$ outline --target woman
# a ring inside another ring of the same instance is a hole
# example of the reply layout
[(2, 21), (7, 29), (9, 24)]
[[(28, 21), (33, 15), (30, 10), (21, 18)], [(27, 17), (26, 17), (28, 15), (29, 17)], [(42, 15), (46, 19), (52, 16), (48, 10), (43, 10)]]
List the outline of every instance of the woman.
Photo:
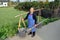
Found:
[[(34, 26), (36, 26), (37, 22), (36, 16), (34, 12), (34, 8), (32, 7), (31, 7), (29, 12), (25, 18), (23, 19), (26, 20), (27, 18), (28, 22), (28, 28), (32, 28)], [(28, 35), (32, 34), (32, 38), (33, 37), (35, 36), (36, 28), (34, 27)]]

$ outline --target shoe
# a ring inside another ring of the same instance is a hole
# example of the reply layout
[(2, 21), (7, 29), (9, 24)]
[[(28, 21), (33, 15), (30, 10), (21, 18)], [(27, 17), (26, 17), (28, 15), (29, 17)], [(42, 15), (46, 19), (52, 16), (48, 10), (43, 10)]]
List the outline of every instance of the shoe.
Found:
[(27, 34), (30, 35), (33, 33), (31, 32), (29, 33)]
[(35, 36), (35, 32), (33, 32), (31, 37), (34, 37)]

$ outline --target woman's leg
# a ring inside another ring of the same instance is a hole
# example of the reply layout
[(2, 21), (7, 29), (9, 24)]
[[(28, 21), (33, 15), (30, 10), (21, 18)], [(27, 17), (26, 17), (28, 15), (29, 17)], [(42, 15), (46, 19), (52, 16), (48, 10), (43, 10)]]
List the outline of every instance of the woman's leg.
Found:
[(32, 32), (32, 37), (34, 37), (36, 32), (34, 32), (36, 31)]
[(36, 33), (36, 28), (33, 28), (32, 31), (32, 37), (34, 37)]

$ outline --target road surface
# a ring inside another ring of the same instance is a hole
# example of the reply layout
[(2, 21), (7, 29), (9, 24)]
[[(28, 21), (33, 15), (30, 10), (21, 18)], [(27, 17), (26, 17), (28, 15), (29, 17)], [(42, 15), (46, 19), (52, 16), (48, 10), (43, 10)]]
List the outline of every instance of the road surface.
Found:
[(37, 28), (36, 36), (32, 38), (31, 36), (26, 35), (26, 37), (22, 38), (17, 35), (12, 37), (13, 38), (9, 38), (5, 40), (60, 40), (60, 20), (59, 20), (51, 23), (49, 23), (49, 24), (42, 27), (38, 29)]
[(49, 25), (46, 25), (41, 28), (37, 30), (37, 35), (39, 35), (40, 36), (42, 40), (60, 40), (60, 20), (54, 22), (47, 24)]

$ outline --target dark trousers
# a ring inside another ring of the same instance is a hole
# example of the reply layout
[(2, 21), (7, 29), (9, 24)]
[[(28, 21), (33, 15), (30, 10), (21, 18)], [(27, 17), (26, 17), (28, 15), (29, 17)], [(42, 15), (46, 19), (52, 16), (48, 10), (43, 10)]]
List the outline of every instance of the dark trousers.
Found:
[(36, 32), (30, 32), (29, 35), (32, 34), (32, 36), (36, 36), (35, 35)]

